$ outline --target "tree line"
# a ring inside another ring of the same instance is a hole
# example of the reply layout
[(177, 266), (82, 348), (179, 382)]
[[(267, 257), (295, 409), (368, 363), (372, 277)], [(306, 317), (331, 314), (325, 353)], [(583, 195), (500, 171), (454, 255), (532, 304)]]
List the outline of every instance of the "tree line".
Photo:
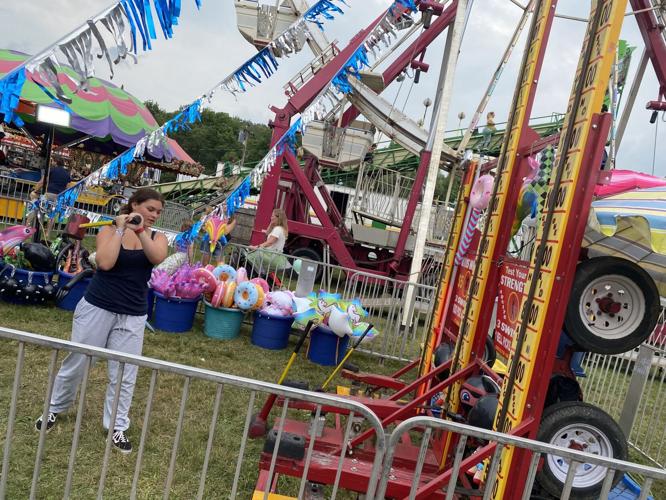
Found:
[[(247, 142), (243, 165), (252, 166), (263, 158), (269, 149), (271, 134), (271, 129), (266, 125), (259, 124), (231, 116), (227, 113), (214, 111), (210, 109), (203, 109), (201, 116), (201, 122), (193, 124), (190, 130), (179, 131), (170, 135), (194, 160), (204, 166), (206, 174), (214, 174), (218, 161), (240, 164), (243, 154), (243, 144), (238, 141), (241, 130), (247, 130)], [(159, 125), (174, 117), (181, 110), (167, 111), (161, 108), (159, 104), (153, 101), (148, 101), (144, 103)]]

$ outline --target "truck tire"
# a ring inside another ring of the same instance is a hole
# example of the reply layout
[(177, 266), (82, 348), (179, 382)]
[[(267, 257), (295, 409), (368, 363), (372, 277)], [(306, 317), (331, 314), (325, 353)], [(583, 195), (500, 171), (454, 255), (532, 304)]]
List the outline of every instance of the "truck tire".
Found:
[(660, 313), (660, 301), (658, 289), (650, 275), (639, 266), (628, 260), (615, 257), (598, 257), (583, 262), (578, 265), (566, 313), (564, 326), (567, 334), (581, 350), (604, 354), (617, 354), (629, 351), (638, 346), (648, 338), (654, 329)]
[[(552, 405), (544, 410), (537, 438), (540, 441), (559, 446), (578, 450), (608, 458), (626, 460), (628, 453), (626, 438), (616, 422), (604, 411), (590, 404), (581, 402), (565, 402)], [(598, 498), (607, 472), (607, 467), (587, 463), (578, 466), (570, 497), (584, 500)], [(569, 468), (568, 462), (561, 457), (548, 454), (543, 457), (543, 466), (536, 476), (538, 483), (550, 494), (560, 498)], [(616, 473), (613, 482), (613, 487), (621, 480), (622, 474)]]

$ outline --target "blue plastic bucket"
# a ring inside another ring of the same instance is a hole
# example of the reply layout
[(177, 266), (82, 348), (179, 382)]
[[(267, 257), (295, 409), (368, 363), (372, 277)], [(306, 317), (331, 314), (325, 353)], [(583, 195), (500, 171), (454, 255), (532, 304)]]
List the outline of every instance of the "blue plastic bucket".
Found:
[[(88, 277), (77, 282), (68, 293), (63, 300), (56, 303), (57, 307), (65, 310), (74, 311), (78, 303), (83, 296), (92, 278)], [(75, 275), (70, 274), (62, 271), (58, 271), (58, 287), (64, 287)]]
[(230, 340), (239, 336), (240, 330), (244, 315), (244, 313), (238, 309), (222, 308), (214, 308), (208, 302), (204, 301), (205, 306), (204, 325), (204, 331), (205, 335), (211, 338), (222, 340)]
[[(45, 285), (51, 282), (53, 276), (53, 272), (39, 272), (16, 268), (13, 277), (21, 286), (31, 283), (35, 285)], [(17, 304), (25, 304), (26, 302), (23, 297), (12, 297), (4, 300), (10, 303)], [(0, 274), (4, 276), (12, 276), (13, 267), (6, 267)]]
[(345, 354), (349, 340), (349, 336), (339, 337), (327, 327), (321, 325), (313, 329), (310, 340), (307, 356), (310, 361), (325, 366), (335, 366), (341, 362)]
[(293, 322), (293, 316), (282, 317), (268, 315), (257, 311), (254, 315), (253, 327), (251, 337), (251, 343), (265, 349), (278, 350), (283, 349), (287, 347), (292, 324)]
[(153, 326), (157, 329), (167, 332), (176, 333), (186, 332), (192, 329), (193, 324), (199, 298), (194, 299), (167, 298), (158, 292), (154, 292), (155, 298), (155, 305), (153, 319)]

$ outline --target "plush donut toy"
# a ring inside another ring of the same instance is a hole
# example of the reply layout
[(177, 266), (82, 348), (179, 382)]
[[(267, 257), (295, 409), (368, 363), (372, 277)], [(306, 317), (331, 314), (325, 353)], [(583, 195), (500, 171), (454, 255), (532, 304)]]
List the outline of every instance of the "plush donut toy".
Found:
[(227, 308), (231, 308), (234, 304), (235, 291), (237, 286), (234, 281), (230, 281), (230, 282), (226, 284), (226, 289), (224, 294), (222, 303), (223, 307)]
[(239, 309), (246, 311), (253, 309), (258, 304), (259, 296), (258, 287), (254, 284), (248, 281), (246, 281), (237, 285), (234, 295), (234, 302)]
[(259, 286), (255, 284), (258, 294), (258, 298), (257, 302), (253, 308), (253, 310), (257, 310), (261, 308), (265, 302), (266, 298), (266, 295), (263, 289)]
[(226, 284), (223, 282), (219, 282), (211, 300), (211, 305), (216, 308), (221, 307), (225, 294), (226, 288)]
[(236, 281), (236, 271), (231, 265), (226, 264), (217, 267), (214, 273), (220, 281), (226, 282), (229, 281)]
[(247, 276), (247, 272), (245, 268), (243, 267), (239, 267), (236, 271), (236, 279), (235, 277), (236, 282), (240, 284), (241, 283), (248, 280)]
[(266, 294), (270, 293), (270, 287), (268, 283), (265, 279), (259, 277), (249, 280), (253, 283), (261, 288), (264, 292)]
[(481, 176), (475, 181), (470, 194), (470, 205), (473, 209), (482, 210), (488, 206), (492, 194), (494, 179), (492, 175), (486, 174)]
[(204, 286), (203, 291), (205, 293), (212, 293), (216, 290), (217, 286), (217, 280), (214, 275), (209, 269), (203, 268), (199, 268), (194, 271), (194, 275), (196, 280)]

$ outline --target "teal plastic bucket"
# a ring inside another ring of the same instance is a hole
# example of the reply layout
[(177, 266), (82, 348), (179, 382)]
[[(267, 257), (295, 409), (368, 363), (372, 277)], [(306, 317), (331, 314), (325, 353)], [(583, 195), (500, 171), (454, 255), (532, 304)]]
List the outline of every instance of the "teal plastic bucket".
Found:
[[(64, 299), (56, 303), (57, 307), (65, 310), (74, 311), (78, 303), (83, 296), (92, 278), (93, 277), (85, 278), (75, 284), (65, 297)], [(58, 271), (58, 287), (64, 287), (75, 275), (70, 274), (62, 271)]]
[(334, 333), (327, 327), (320, 325), (312, 330), (307, 356), (310, 361), (325, 366), (334, 366), (340, 363), (344, 357), (349, 340), (349, 336), (340, 337)]
[(238, 337), (240, 333), (240, 328), (244, 317), (244, 313), (238, 309), (222, 308), (214, 308), (206, 301), (204, 301), (205, 306), (204, 323), (204, 334), (209, 337), (220, 340), (230, 340)]
[(293, 316), (289, 316), (285, 317), (268, 315), (257, 311), (254, 315), (253, 327), (251, 337), (252, 344), (267, 349), (276, 350), (280, 350), (287, 347), (293, 321)]
[(155, 291), (155, 304), (153, 316), (153, 326), (157, 329), (172, 333), (181, 333), (186, 332), (192, 329), (193, 324), (199, 298), (194, 299), (167, 298)]

